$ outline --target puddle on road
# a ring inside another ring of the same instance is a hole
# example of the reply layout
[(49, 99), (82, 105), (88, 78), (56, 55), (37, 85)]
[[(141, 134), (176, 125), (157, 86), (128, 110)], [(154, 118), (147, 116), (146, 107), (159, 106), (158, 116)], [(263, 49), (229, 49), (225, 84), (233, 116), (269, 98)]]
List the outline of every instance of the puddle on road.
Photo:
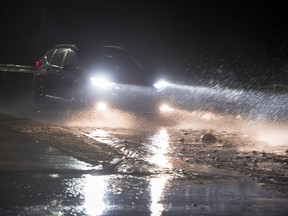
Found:
[[(105, 143), (117, 148), (125, 155), (129, 158), (133, 160), (134, 159), (138, 161), (141, 160), (160, 168), (161, 169), (172, 169), (173, 166), (168, 155), (170, 153), (170, 134), (166, 128), (161, 128), (156, 131), (152, 131), (145, 133), (139, 133), (139, 131), (131, 131), (131, 129), (129, 134), (125, 135), (125, 133), (120, 133), (118, 136), (107, 131), (102, 129), (97, 129), (83, 133), (87, 136), (99, 142)], [(135, 164), (132, 165), (135, 166)]]
[(76, 176), (62, 175), (50, 175), (40, 174), (32, 176), (28, 174), (13, 174), (0, 179), (2, 185), (5, 185), (5, 190), (1, 187), (1, 194), (5, 197), (6, 201), (1, 202), (0, 209), (0, 214), (11, 213), (20, 213), (26, 215), (38, 215), (42, 214), (51, 215), (133, 215), (137, 214), (154, 216), (167, 214), (172, 215), (188, 215), (195, 214), (200, 215), (207, 214), (211, 215), (215, 214), (220, 215), (238, 215), (240, 211), (242, 215), (267, 215), (267, 213), (275, 213), (275, 215), (280, 215), (280, 213), (287, 212), (288, 208), (286, 204), (287, 200), (274, 199), (273, 195), (254, 183), (249, 181), (228, 181), (224, 180), (212, 181), (204, 181), (197, 179), (190, 181), (179, 178), (173, 178), (169, 175), (155, 175), (142, 177), (127, 175), (116, 175), (94, 176), (89, 174)]

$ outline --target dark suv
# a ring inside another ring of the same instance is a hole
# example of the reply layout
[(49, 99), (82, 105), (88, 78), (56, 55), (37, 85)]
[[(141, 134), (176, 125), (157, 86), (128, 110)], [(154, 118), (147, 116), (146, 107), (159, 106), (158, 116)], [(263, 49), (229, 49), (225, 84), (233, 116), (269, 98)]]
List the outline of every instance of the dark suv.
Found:
[[(65, 44), (57, 45), (47, 51), (41, 59), (36, 64), (36, 72), (34, 78), (34, 86), (33, 97), (36, 102), (44, 101), (48, 99), (65, 101), (66, 102), (72, 102), (76, 104), (85, 104), (96, 103), (96, 101), (104, 101), (107, 99), (115, 101), (119, 95), (123, 95), (128, 96), (129, 92), (131, 93), (131, 85), (142, 85), (153, 84), (144, 70), (142, 66), (133, 55), (131, 55), (125, 48), (114, 46), (103, 46), (80, 52), (75, 45)], [(130, 84), (128, 88), (126, 84)]]

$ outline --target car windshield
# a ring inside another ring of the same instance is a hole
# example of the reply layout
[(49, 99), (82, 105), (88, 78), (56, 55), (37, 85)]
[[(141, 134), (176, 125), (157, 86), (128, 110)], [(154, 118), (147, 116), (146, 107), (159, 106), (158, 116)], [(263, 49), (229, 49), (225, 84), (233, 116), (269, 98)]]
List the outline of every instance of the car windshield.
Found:
[(128, 50), (121, 47), (111, 46), (101, 46), (103, 47), (93, 49), (89, 51), (80, 52), (81, 63), (81, 67), (88, 72), (93, 73), (98, 73), (102, 74), (104, 73), (108, 75), (113, 78), (116, 82), (125, 83), (141, 83), (144, 77), (149, 75), (145, 73), (144, 67), (141, 64)]

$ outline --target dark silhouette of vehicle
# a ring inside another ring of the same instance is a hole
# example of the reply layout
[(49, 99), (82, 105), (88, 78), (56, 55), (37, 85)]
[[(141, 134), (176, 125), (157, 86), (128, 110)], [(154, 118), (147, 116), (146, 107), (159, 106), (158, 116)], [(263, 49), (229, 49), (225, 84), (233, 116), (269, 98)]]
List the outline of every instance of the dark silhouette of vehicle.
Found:
[(63, 44), (54, 46), (47, 51), (40, 60), (36, 62), (36, 70), (33, 83), (33, 97), (36, 102), (42, 102), (48, 99), (58, 100), (80, 104), (94, 103), (96, 99), (111, 99), (119, 92), (123, 91), (123, 85), (127, 84), (132, 85), (145, 85), (150, 84), (146, 75), (143, 67), (135, 57), (129, 53), (127, 49), (116, 46), (103, 46), (81, 52), (75, 45), (67, 44)]

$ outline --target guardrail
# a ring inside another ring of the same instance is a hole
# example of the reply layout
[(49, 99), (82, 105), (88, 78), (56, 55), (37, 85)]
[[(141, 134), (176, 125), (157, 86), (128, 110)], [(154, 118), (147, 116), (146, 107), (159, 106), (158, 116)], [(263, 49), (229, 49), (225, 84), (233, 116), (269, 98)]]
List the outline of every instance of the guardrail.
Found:
[(27, 90), (31, 90), (33, 87), (33, 75), (34, 77), (36, 67), (23, 65), (7, 64), (0, 64), (0, 94), (13, 94), (10, 92), (23, 92)]
[(0, 71), (5, 72), (10, 72), (19, 73), (17, 72), (24, 73), (34, 73), (36, 68), (33, 66), (20, 65), (10, 64), (0, 64)]

